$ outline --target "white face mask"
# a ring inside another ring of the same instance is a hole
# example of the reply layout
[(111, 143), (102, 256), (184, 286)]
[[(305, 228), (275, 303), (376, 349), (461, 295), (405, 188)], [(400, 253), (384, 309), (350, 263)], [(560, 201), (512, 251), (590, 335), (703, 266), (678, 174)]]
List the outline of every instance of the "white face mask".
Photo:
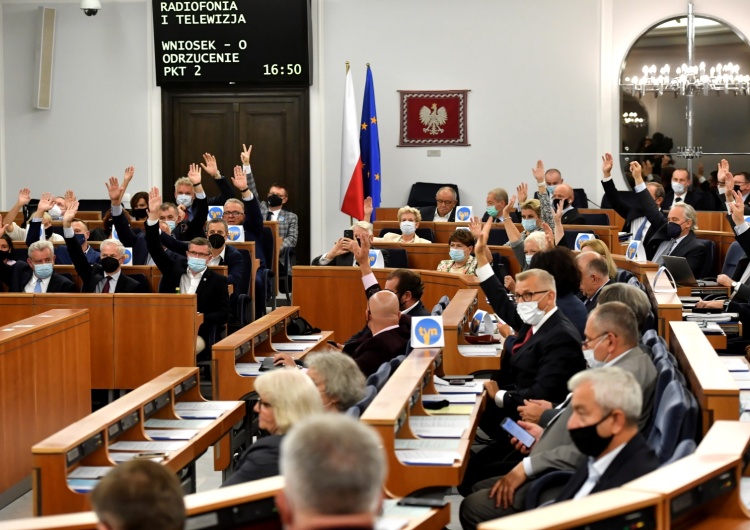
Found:
[(546, 313), (538, 307), (538, 301), (532, 301), (530, 302), (521, 302), (517, 303), (516, 308), (517, 312), (524, 323), (533, 326), (538, 324)]
[(414, 233), (416, 229), (415, 224), (416, 223), (408, 221), (404, 221), (400, 223), (400, 228), (403, 235), (410, 235)]
[(192, 196), (188, 194), (178, 194), (176, 198), (176, 201), (178, 205), (183, 205), (186, 207), (190, 207), (192, 203)]
[(682, 195), (685, 191), (685, 186), (682, 184), (678, 182), (672, 182), (671, 186), (675, 194), (680, 195)]
[(609, 354), (601, 361), (595, 358), (595, 350), (603, 341), (606, 337), (606, 336), (599, 340), (599, 341), (594, 348), (583, 350), (583, 355), (587, 363), (588, 367), (593, 369), (598, 368), (605, 366), (609, 358)]
[(52, 219), (54, 220), (58, 220), (62, 216), (62, 212), (60, 207), (56, 204), (48, 211), (48, 212)]

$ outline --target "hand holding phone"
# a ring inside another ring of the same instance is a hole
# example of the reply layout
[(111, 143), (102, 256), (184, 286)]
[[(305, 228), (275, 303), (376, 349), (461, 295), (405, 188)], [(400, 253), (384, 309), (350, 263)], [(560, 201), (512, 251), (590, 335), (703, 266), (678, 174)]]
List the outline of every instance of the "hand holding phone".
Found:
[(536, 441), (535, 437), (522, 428), (520, 425), (510, 418), (506, 417), (499, 426), (511, 436), (516, 438), (520, 442), (527, 448), (530, 448)]

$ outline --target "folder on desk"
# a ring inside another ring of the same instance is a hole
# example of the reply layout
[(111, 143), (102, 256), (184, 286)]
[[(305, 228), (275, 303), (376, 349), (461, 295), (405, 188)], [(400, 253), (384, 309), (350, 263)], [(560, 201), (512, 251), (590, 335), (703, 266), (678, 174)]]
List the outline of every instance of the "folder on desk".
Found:
[(465, 393), (461, 394), (452, 394), (448, 395), (440, 394), (422, 394), (422, 402), (433, 402), (448, 401), (451, 405), (456, 404), (474, 404), (477, 400), (477, 394), (468, 394)]
[(189, 440), (196, 436), (199, 432), (199, 430), (191, 429), (146, 429), (145, 434), (153, 440)]
[(261, 363), (257, 362), (255, 363), (236, 363), (235, 366), (237, 373), (242, 376), (256, 376), (256, 377), (260, 375), (260, 369)]
[(497, 356), (499, 348), (503, 346), (499, 344), (477, 344), (475, 345), (458, 345), (458, 350), (461, 355), (468, 357), (492, 357)]
[(110, 445), (109, 448), (112, 451), (123, 451), (146, 452), (152, 451), (159, 452), (167, 452), (180, 450), (187, 445), (187, 441), (120, 441)]
[(68, 486), (74, 491), (81, 493), (88, 493), (92, 491), (96, 486), (99, 482), (99, 480), (89, 479), (68, 479), (67, 482)]
[(460, 455), (456, 452), (452, 451), (422, 450), (395, 450), (396, 459), (406, 464), (419, 465), (452, 465), (455, 461), (460, 459)]
[(211, 420), (187, 420), (165, 419), (149, 418), (144, 425), (147, 428), (195, 429), (201, 429), (207, 427), (212, 424)]
[(103, 477), (113, 469), (113, 466), (79, 466), (68, 474), (68, 479), (99, 479)]

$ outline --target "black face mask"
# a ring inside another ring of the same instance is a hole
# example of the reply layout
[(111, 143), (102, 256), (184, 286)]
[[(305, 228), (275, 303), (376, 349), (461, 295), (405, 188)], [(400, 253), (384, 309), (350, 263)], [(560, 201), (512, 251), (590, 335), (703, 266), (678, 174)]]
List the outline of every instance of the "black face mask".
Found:
[(49, 239), (54, 233), (52, 227), (50, 227), (45, 229), (45, 235), (46, 239)]
[(219, 234), (211, 234), (208, 238), (210, 244), (213, 249), (219, 249), (223, 247), (225, 243), (225, 237)]
[(145, 219), (147, 217), (148, 213), (146, 208), (135, 208), (130, 210), (133, 217), (137, 220)]
[(5, 260), (13, 258), (12, 257), (12, 253), (9, 251), (0, 251), (0, 262), (4, 262)]
[(552, 199), (552, 203), (553, 213), (557, 211), (558, 207), (558, 206), (561, 202), (563, 206), (563, 209), (567, 207), (567, 201), (564, 199), (554, 198), (556, 199)]
[(676, 239), (680, 235), (682, 231), (682, 227), (679, 223), (669, 222), (667, 225), (667, 234), (668, 238), (672, 239)]
[(270, 207), (276, 207), (281, 205), (283, 201), (283, 199), (279, 196), (274, 194), (270, 194), (267, 198), (267, 202)]
[(107, 273), (112, 273), (116, 271), (120, 266), (120, 262), (116, 258), (108, 256), (108, 257), (101, 258), (100, 263), (103, 270)]
[(604, 451), (614, 437), (614, 434), (604, 438), (597, 433), (597, 426), (607, 419), (611, 413), (603, 417), (600, 421), (592, 425), (573, 429), (569, 429), (569, 433), (573, 442), (576, 446), (583, 454), (596, 458)]
[(734, 185), (734, 191), (742, 194), (741, 185)]

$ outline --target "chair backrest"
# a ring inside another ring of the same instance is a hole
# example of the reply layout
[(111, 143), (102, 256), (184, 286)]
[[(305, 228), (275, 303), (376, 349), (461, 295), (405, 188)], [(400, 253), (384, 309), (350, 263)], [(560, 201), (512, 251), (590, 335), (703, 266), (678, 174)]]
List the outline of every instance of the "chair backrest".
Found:
[[(589, 203), (585, 189), (581, 188), (574, 188), (574, 197), (573, 206), (579, 209), (583, 208), (585, 209), (589, 207)], [(607, 220), (607, 226), (609, 223)]]
[(439, 299), (438, 304), (439, 304), (445, 309), (449, 305), (450, 301), (450, 297), (448, 295), (444, 295)]
[(407, 251), (402, 248), (388, 248), (387, 251), (389, 255), (389, 260), (388, 267), (393, 268), (408, 268), (408, 258)]
[(581, 215), (586, 221), (586, 225), (596, 225), (609, 226), (610, 222), (610, 218), (607, 214), (599, 213), (581, 213)]
[(724, 264), (722, 269), (722, 273), (730, 277), (730, 278), (734, 276), (738, 264), (741, 259), (746, 257), (742, 248), (737, 241), (733, 241), (729, 247), (726, 254)]
[(649, 435), (648, 443), (663, 463), (670, 459), (674, 453), (677, 446), (683, 439), (694, 437), (695, 433), (690, 436), (689, 431), (697, 426), (697, 406), (693, 406), (695, 399), (689, 391), (677, 380), (673, 380), (666, 386), (655, 415), (654, 424)]
[(706, 250), (706, 257), (701, 268), (696, 275), (697, 278), (704, 278), (712, 276), (716, 276), (715, 264), (716, 248), (715, 244), (712, 240), (696, 239), (699, 243), (703, 244)]
[(657, 371), (657, 378), (654, 391), (654, 416), (655, 416), (659, 407), (661, 399), (667, 386), (673, 381), (677, 381), (676, 370), (669, 362), (662, 358), (655, 366)]
[(459, 206), (461, 204), (459, 190), (458, 186), (454, 184), (443, 184), (427, 182), (418, 182), (412, 185), (407, 203), (409, 206), (417, 208), (428, 206), (436, 207), (436, 202), (435, 197), (439, 189), (443, 187), (448, 186), (455, 190)]
[(390, 360), (391, 374), (393, 374), (398, 368), (403, 360), (405, 359), (406, 355), (400, 355)]
[(346, 410), (345, 413), (346, 415), (351, 417), (358, 420), (361, 414), (359, 407), (355, 404)]
[(372, 402), (377, 394), (378, 389), (373, 386), (367, 386), (365, 390), (365, 396), (355, 405), (359, 410), (361, 415)]
[(146, 294), (151, 292), (151, 286), (145, 274), (137, 273), (138, 274), (133, 274), (127, 275), (131, 278), (139, 282), (145, 289)]
[(442, 305), (441, 304), (437, 304), (432, 308), (431, 312), (431, 316), (438, 316), (442, 315), (444, 309)]
[(502, 255), (498, 253), (492, 253), (493, 260), (492, 267), (495, 274), (502, 282), (505, 276), (509, 275), (510, 267), (509, 261), (507, 257)]
[(488, 245), (499, 246), (503, 245), (508, 242), (509, 238), (508, 239), (507, 231), (503, 229), (496, 229), (492, 228), (490, 232), (487, 243)]
[(378, 391), (381, 390), (391, 373), (391, 366), (389, 361), (381, 364), (375, 373), (371, 374), (367, 379), (366, 384), (369, 386), (374, 386)]
[(697, 444), (694, 440), (688, 438), (683, 440), (679, 442), (673, 453), (672, 457), (661, 465), (667, 465), (692, 454), (695, 452)]
[(262, 248), (266, 263), (267, 268), (271, 268), (275, 253), (276, 242), (273, 236), (273, 232), (270, 227), (264, 226), (262, 234)]

